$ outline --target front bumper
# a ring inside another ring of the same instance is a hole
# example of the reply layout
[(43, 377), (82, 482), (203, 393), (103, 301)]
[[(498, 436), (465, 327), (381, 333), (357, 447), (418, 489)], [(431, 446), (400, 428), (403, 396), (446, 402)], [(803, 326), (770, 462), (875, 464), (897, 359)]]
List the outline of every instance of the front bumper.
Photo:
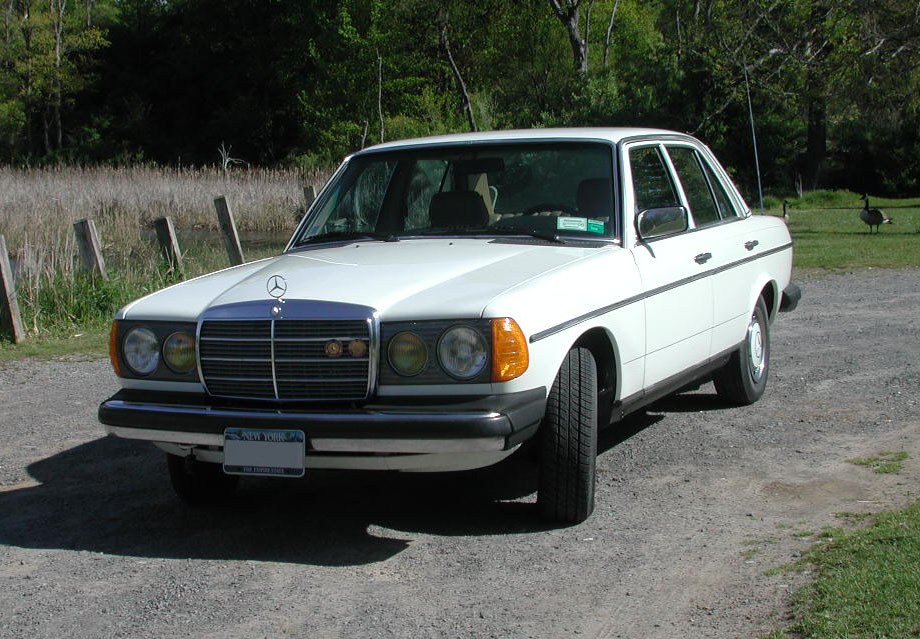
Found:
[(543, 417), (547, 390), (542, 387), (517, 393), (469, 398), (401, 398), (392, 402), (368, 404), (359, 408), (254, 406), (216, 402), (207, 396), (158, 393), (121, 390), (99, 406), (98, 417), (109, 433), (121, 437), (192, 446), (223, 446), (223, 433), (226, 428), (297, 429), (304, 431), (308, 441), (308, 452), (365, 454), (382, 453), (460, 453), (510, 450), (533, 435)]

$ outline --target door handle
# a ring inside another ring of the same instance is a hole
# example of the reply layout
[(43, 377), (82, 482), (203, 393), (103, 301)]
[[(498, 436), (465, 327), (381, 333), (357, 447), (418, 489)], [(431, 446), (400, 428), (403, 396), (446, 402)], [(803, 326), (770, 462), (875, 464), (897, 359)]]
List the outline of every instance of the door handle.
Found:
[(755, 240), (753, 240), (745, 242), (744, 247), (749, 251), (753, 250), (755, 247), (759, 245), (759, 241)]
[(703, 264), (712, 258), (712, 254), (708, 252), (702, 253), (695, 256), (694, 261), (699, 264)]

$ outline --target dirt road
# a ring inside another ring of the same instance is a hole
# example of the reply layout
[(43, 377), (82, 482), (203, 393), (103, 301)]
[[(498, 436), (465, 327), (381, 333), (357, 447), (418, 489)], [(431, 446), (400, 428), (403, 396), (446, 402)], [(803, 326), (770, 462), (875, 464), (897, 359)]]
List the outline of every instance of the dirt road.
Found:
[[(766, 396), (752, 408), (726, 409), (716, 401), (711, 385), (662, 402), (602, 436), (596, 513), (582, 526), (551, 528), (536, 518), (532, 480), (523, 461), (477, 473), (432, 476), (326, 472), (309, 474), (304, 481), (244, 481), (236, 504), (208, 510), (194, 510), (176, 501), (167, 482), (163, 454), (153, 447), (105, 437), (95, 417), (97, 404), (117, 388), (106, 361), (20, 362), (0, 365), (0, 636), (5, 637), (392, 637), (618, 637), (640, 639), (703, 637), (753, 637), (777, 623), (789, 595), (807, 576), (763, 573), (792, 559), (812, 542), (801, 534), (842, 523), (837, 512), (875, 512), (917, 498), (920, 468), (920, 271), (866, 271), (800, 278), (805, 296), (797, 312), (782, 315), (773, 327), (773, 366)], [(901, 474), (879, 475), (845, 460), (903, 448), (912, 455)]]

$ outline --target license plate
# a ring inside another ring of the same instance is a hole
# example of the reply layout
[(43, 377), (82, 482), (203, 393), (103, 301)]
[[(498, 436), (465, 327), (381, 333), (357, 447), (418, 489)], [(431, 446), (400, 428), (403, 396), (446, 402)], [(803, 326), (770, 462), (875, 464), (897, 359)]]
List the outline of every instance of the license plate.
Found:
[(291, 477), (300, 477), (304, 475), (305, 436), (302, 430), (278, 430), (229, 428), (224, 430), (224, 454), (223, 471), (228, 474)]

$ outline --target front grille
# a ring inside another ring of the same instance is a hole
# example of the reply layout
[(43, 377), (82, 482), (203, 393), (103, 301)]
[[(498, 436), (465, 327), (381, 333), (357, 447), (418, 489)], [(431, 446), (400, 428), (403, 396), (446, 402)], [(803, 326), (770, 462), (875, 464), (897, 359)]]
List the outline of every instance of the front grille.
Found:
[[(367, 320), (327, 320), (280, 319), (260, 320), (205, 320), (201, 324), (198, 343), (200, 364), (205, 385), (212, 395), (240, 398), (280, 400), (364, 400), (370, 391), (372, 349), (371, 322)], [(364, 344), (364, 357), (351, 357), (346, 347), (355, 340)], [(326, 354), (326, 345), (336, 341), (344, 345), (344, 353), (336, 358)]]

